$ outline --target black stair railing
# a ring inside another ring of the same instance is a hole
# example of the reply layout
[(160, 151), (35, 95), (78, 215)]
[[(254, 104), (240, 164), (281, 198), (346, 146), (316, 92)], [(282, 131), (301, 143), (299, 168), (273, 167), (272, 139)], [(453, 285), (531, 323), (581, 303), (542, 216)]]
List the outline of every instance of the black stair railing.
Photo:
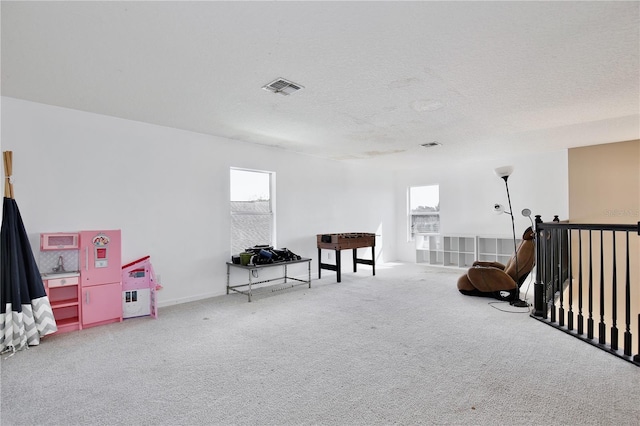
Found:
[[(563, 222), (543, 222), (536, 217), (536, 275), (534, 287), (534, 306), (533, 317), (639, 366), (640, 362), (640, 270), (640, 223), (631, 225), (607, 224), (574, 224)], [(624, 328), (622, 348), (619, 347), (619, 308), (624, 311)], [(636, 350), (632, 348), (634, 334), (637, 342)], [(634, 245), (635, 250), (630, 249), (630, 239)], [(599, 321), (596, 336), (595, 321)]]

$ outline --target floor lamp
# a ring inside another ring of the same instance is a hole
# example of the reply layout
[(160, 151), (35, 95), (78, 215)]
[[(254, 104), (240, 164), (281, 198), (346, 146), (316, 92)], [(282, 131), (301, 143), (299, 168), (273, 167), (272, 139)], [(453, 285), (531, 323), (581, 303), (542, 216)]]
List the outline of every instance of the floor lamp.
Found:
[(511, 218), (513, 237), (514, 250), (516, 271), (515, 275), (516, 287), (516, 291), (513, 298), (510, 302), (510, 305), (518, 307), (528, 307), (527, 301), (520, 300), (519, 295), (518, 276), (519, 270), (516, 238), (514, 217), (510, 197), (508, 182), (509, 177), (513, 171), (513, 166), (504, 166), (495, 169), (494, 171), (496, 175), (504, 180), (508, 199), (509, 209), (508, 213)]

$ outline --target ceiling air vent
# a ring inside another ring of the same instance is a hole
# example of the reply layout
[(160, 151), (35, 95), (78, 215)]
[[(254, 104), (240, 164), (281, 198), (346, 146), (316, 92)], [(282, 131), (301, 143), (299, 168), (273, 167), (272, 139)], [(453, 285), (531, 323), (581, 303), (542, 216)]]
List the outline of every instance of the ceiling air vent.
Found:
[(303, 86), (297, 84), (282, 78), (279, 78), (266, 85), (262, 87), (265, 90), (287, 96), (303, 88)]
[(435, 142), (430, 142), (422, 144), (420, 145), (423, 147), (427, 148), (431, 147), (440, 146), (441, 144), (441, 143), (434, 141)]

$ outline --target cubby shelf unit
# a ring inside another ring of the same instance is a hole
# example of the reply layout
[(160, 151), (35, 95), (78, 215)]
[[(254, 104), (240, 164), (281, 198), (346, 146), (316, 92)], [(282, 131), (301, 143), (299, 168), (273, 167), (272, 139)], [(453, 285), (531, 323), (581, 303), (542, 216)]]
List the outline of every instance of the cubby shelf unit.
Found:
[[(416, 245), (416, 262), (431, 265), (464, 268), (470, 267), (475, 260), (486, 261), (497, 261), (505, 265), (514, 252), (513, 239), (507, 236), (452, 235), (432, 234), (418, 234), (415, 239)], [(516, 244), (521, 243), (518, 238)]]
[[(511, 257), (515, 251), (513, 238), (503, 237), (479, 236), (477, 238), (477, 246), (478, 260), (483, 261), (491, 261), (498, 262), (505, 265)], [(516, 248), (520, 243), (521, 239), (516, 239)]]

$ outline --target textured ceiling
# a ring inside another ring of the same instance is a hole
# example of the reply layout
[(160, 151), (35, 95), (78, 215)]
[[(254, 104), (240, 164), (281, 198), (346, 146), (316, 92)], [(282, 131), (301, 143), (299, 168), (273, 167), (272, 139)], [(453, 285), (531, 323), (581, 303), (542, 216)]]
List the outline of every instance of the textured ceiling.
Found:
[[(1, 95), (241, 140), (343, 161), (364, 162), (385, 167), (409, 167), (557, 149), (640, 138), (640, 2), (14, 2), (2, 1), (1, 8)], [(305, 87), (289, 97), (271, 93), (260, 88), (280, 76)], [(443, 145), (425, 150), (419, 145), (436, 140)]]

